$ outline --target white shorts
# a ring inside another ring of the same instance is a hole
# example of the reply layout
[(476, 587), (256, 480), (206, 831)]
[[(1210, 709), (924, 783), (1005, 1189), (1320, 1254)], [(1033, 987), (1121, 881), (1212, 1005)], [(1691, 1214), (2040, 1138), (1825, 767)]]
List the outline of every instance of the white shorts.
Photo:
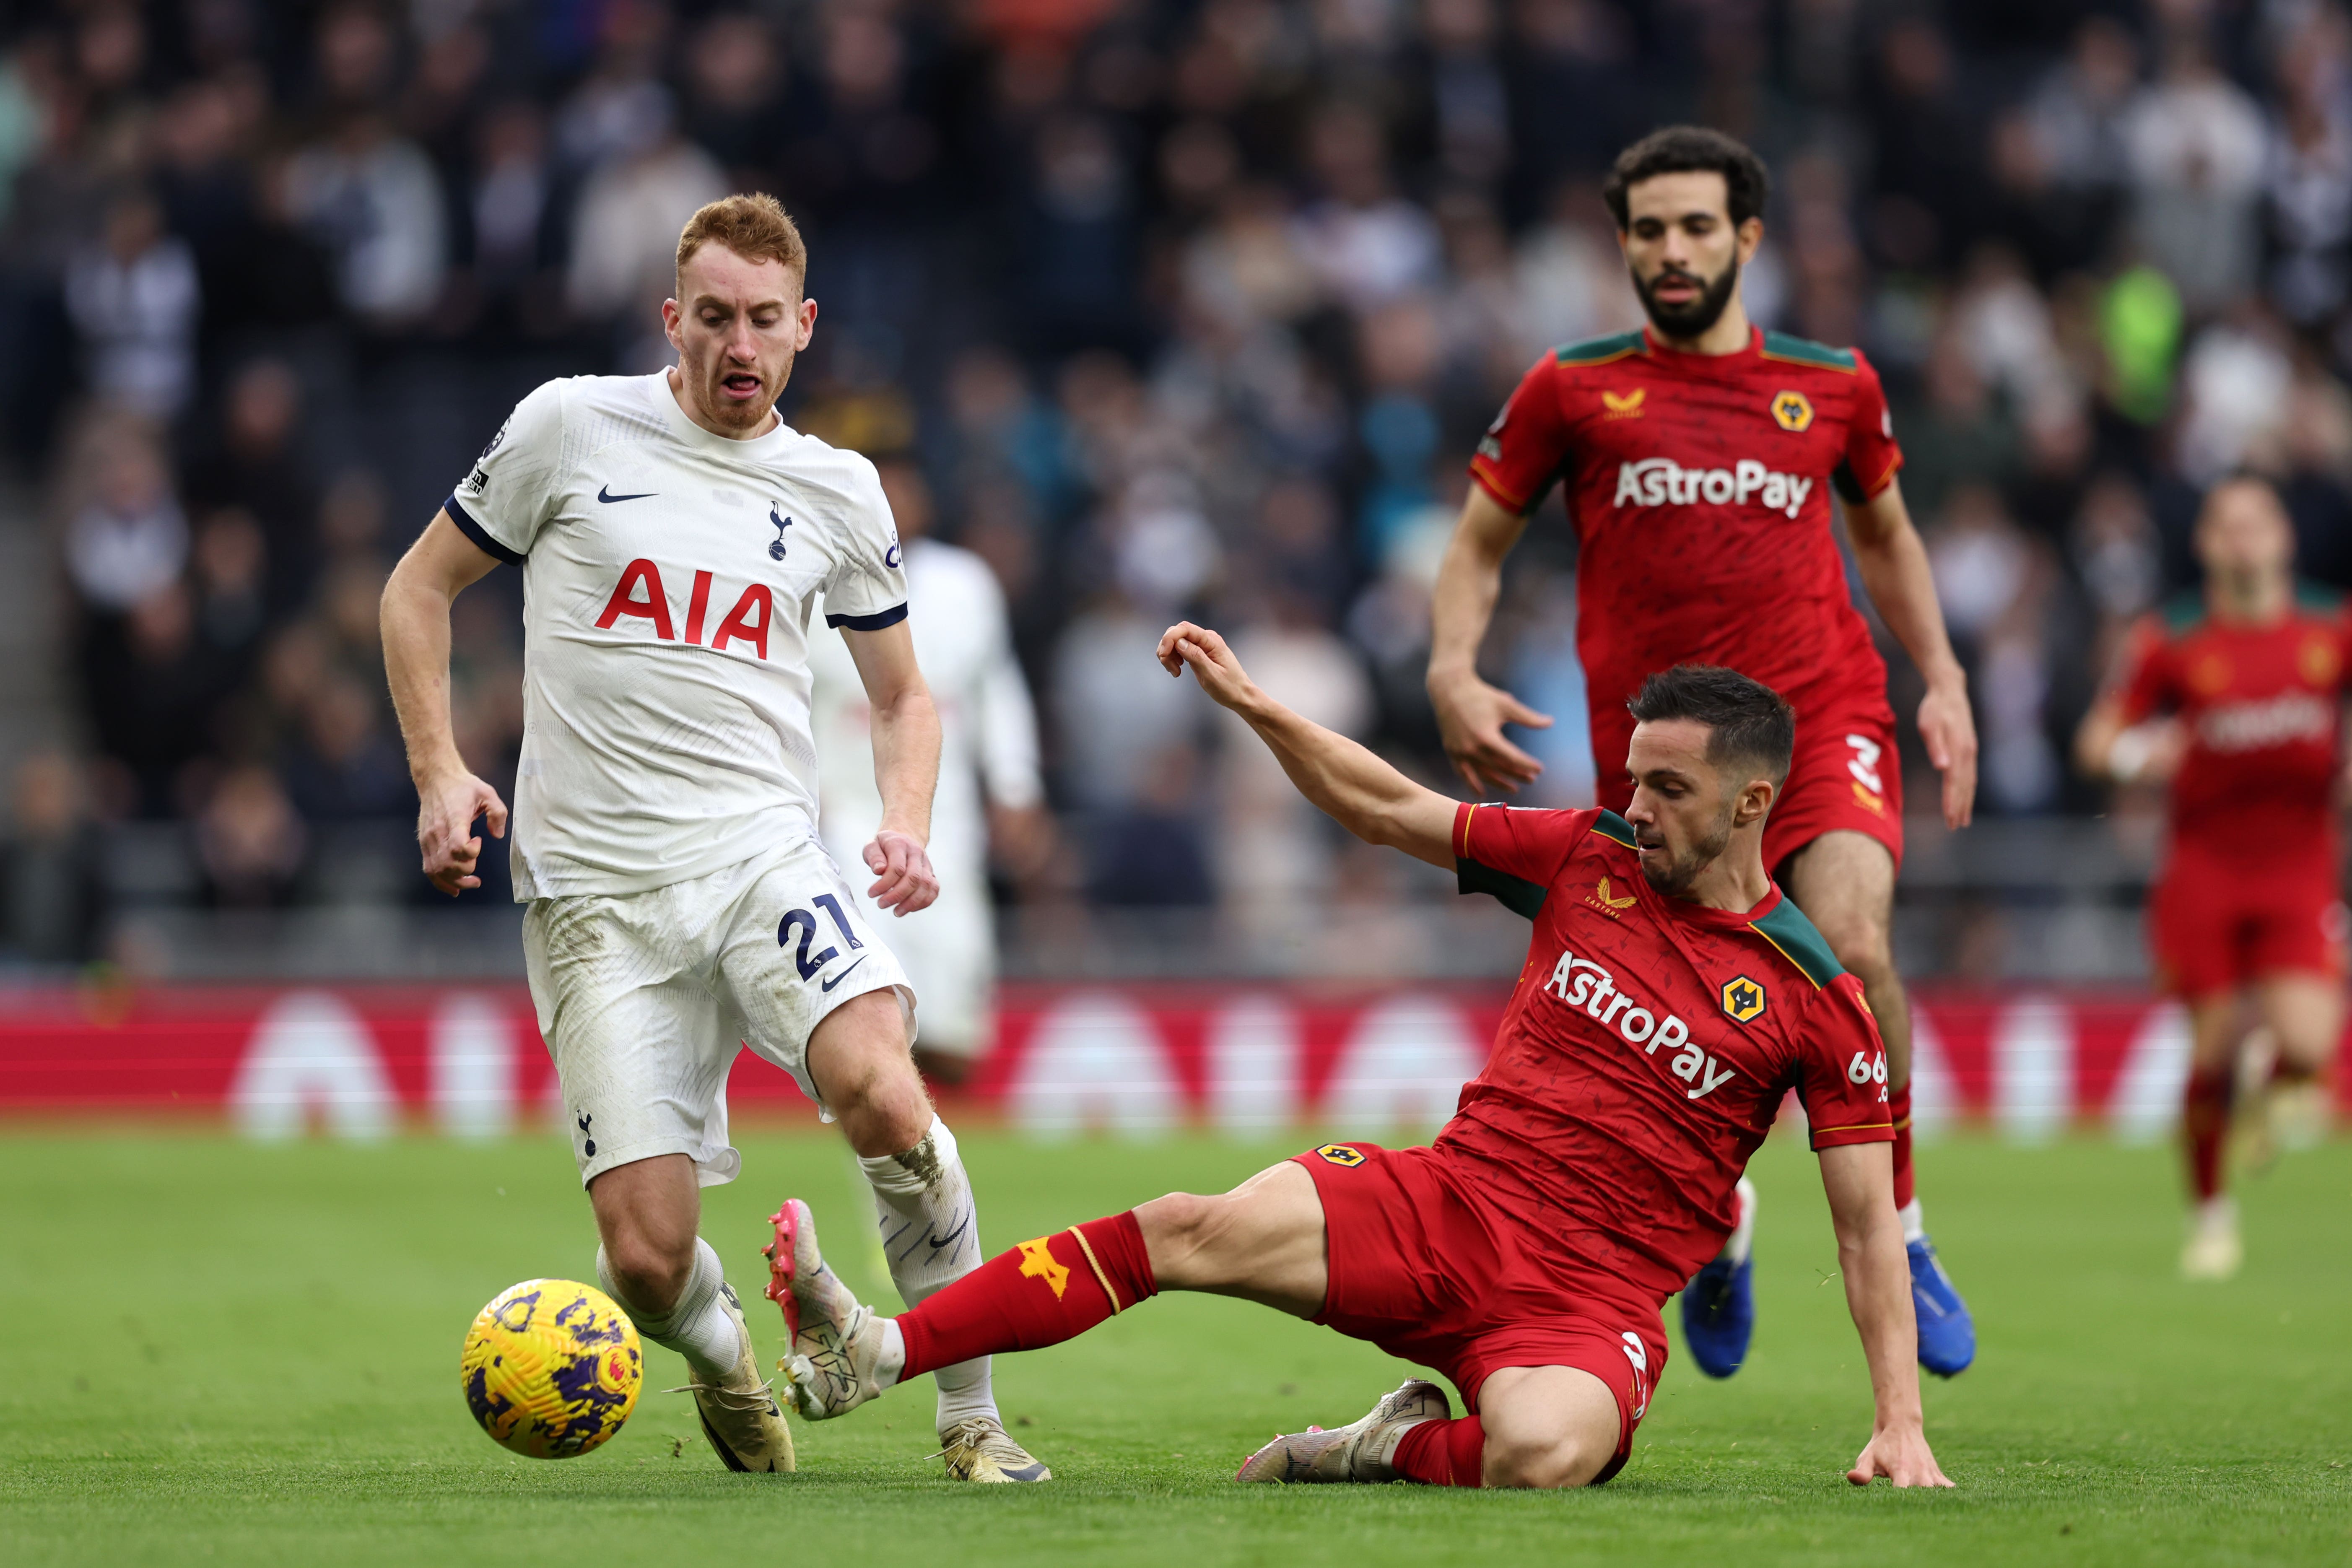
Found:
[(729, 1144), (725, 1085), (741, 1045), (790, 1073), (804, 1094), (823, 1104), (808, 1074), (806, 1050), (811, 1032), (835, 1006), (868, 992), (896, 989), (913, 1040), (915, 996), (894, 954), (881, 942), (823, 847), (806, 838), (698, 878), (639, 893), (541, 898), (528, 904), (522, 930), (528, 973), (541, 1029), (557, 1069), (583, 1185), (606, 1169), (662, 1154), (684, 1153), (694, 1159), (705, 1185), (733, 1180), (740, 1157)]

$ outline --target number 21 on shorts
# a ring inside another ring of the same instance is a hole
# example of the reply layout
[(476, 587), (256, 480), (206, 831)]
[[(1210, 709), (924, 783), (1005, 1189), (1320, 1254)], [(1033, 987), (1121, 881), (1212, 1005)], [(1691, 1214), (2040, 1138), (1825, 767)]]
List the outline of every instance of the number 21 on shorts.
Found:
[[(780, 947), (793, 947), (793, 931), (799, 931), (798, 945), (793, 960), (803, 981), (814, 978), (825, 964), (840, 955), (841, 948), (830, 945), (812, 956), (809, 949), (819, 930), (816, 916), (807, 909), (792, 909), (782, 917), (778, 929), (777, 940)], [(818, 894), (811, 902), (825, 911), (849, 950), (856, 951), (863, 948), (835, 894)]]

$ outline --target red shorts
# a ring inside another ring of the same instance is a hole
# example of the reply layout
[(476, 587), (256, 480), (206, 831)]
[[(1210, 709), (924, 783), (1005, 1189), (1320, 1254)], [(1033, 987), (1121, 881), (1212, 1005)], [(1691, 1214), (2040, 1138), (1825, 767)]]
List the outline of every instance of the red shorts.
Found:
[(2346, 972), (2347, 916), (2338, 884), (2337, 858), (2331, 843), (2298, 861), (2250, 869), (2242, 847), (2210, 848), (2177, 838), (2151, 896), (2149, 929), (2159, 985), (2189, 999), (2226, 991), (2274, 973), (2301, 972), (2339, 980)]
[[(1786, 695), (1797, 710), (1795, 743), (1790, 776), (1766, 823), (1762, 849), (1765, 865), (1776, 874), (1782, 862), (1828, 832), (1856, 831), (1885, 845), (1899, 871), (1903, 852), (1901, 764), (1896, 746), (1895, 719), (1883, 692), (1883, 676), (1874, 663), (1874, 685)], [(1632, 790), (1624, 775), (1624, 762), (1633, 725), (1622, 707), (1602, 704), (1593, 710), (1591, 726), (1600, 805), (1622, 814), (1630, 804)]]
[(1480, 1204), (1444, 1155), (1425, 1146), (1392, 1151), (1370, 1143), (1329, 1144), (1296, 1157), (1315, 1181), (1325, 1214), (1328, 1263), (1328, 1299), (1314, 1321), (1444, 1374), (1460, 1389), (1469, 1413), (1476, 1413), (1480, 1389), (1492, 1372), (1511, 1367), (1571, 1366), (1596, 1375), (1615, 1395), (1621, 1417), (1618, 1448), (1592, 1484), (1606, 1481), (1622, 1468), (1666, 1359), (1667, 1348), (1658, 1311), (1580, 1292), (1538, 1265), (1527, 1227)]
[(1896, 744), (1894, 716), (1885, 698), (1883, 673), (1870, 688), (1790, 696), (1797, 710), (1795, 745), (1790, 776), (1766, 823), (1762, 849), (1766, 867), (1777, 868), (1789, 858), (1830, 831), (1857, 831), (1885, 845), (1899, 871), (1903, 852), (1901, 763)]

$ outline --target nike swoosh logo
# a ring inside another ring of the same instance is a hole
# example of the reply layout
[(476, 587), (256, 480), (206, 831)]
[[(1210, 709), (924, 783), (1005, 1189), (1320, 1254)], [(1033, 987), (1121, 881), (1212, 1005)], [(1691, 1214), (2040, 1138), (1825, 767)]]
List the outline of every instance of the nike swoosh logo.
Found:
[(634, 494), (615, 495), (610, 494), (608, 486), (600, 489), (597, 500), (607, 504), (652, 497), (659, 492), (641, 492)]
[(828, 994), (850, 973), (866, 961), (863, 957), (830, 979), (821, 983), (821, 992)]

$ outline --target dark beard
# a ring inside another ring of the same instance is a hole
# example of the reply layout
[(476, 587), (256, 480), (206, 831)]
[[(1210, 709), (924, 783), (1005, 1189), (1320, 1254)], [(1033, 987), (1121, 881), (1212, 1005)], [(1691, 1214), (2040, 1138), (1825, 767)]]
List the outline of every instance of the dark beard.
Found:
[(1698, 876), (1727, 850), (1732, 832), (1732, 810), (1727, 807), (1712, 832), (1667, 866), (1655, 868), (1653, 863), (1654, 857), (1643, 856), (1641, 866), (1645, 879), (1655, 890), (1669, 897), (1684, 898)]
[(1654, 295), (1653, 289), (1671, 275), (1689, 279), (1693, 274), (1663, 271), (1648, 284), (1634, 278), (1634, 286), (1647, 314), (1661, 334), (1671, 339), (1687, 341), (1701, 336), (1715, 325), (1726, 310), (1738, 283), (1740, 267), (1735, 258), (1715, 280), (1704, 286), (1698, 297), (1685, 304), (1675, 306), (1663, 305)]

